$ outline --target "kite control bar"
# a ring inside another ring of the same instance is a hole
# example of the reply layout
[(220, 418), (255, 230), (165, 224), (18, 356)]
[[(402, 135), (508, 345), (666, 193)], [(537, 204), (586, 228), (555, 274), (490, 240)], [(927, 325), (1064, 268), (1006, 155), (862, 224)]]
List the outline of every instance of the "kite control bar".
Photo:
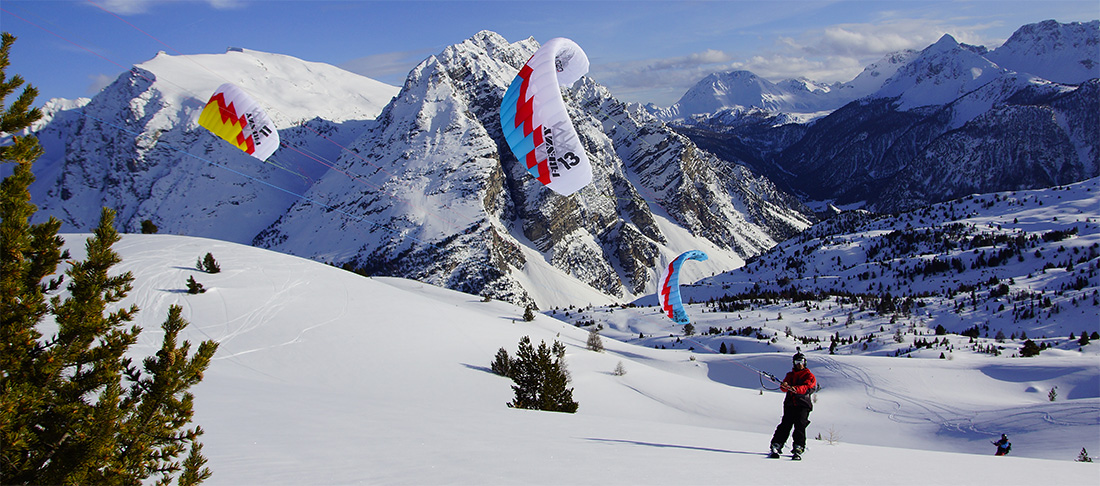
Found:
[(760, 379), (761, 387), (768, 390), (773, 391), (781, 388), (771, 389), (767, 388), (763, 383), (763, 378), (767, 378), (771, 381), (775, 383), (780, 385), (782, 384), (781, 380), (766, 371), (756, 370), (759, 375), (760, 375)]
[(770, 389), (764, 386), (763, 381), (764, 377), (768, 379), (776, 384), (780, 384), (783, 382), (781, 380), (770, 373), (762, 370), (760, 370), (736, 360), (731, 360), (735, 363), (758, 374), (760, 376), (761, 388), (767, 389), (771, 391), (778, 390), (779, 388), (774, 389)]
[(765, 371), (758, 371), (759, 374), (777, 384), (781, 384), (781, 382), (778, 378), (771, 374)]

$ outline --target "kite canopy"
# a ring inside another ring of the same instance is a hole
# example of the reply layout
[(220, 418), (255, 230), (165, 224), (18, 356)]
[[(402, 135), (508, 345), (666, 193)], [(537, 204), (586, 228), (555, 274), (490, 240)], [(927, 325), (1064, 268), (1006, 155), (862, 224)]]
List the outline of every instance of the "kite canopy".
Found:
[(582, 49), (573, 41), (563, 38), (554, 38), (545, 43), (527, 62), (510, 85), (503, 98), (500, 112), (502, 128), (505, 139), (518, 160), (525, 163), (529, 173), (541, 183), (563, 196), (572, 194), (592, 181), (591, 165), (566, 109), (559, 85), (571, 85), (588, 71), (589, 61)]
[(709, 258), (704, 252), (697, 250), (690, 250), (680, 255), (667, 266), (662, 273), (659, 281), (658, 296), (662, 309), (668, 317), (678, 324), (689, 324), (690, 320), (683, 306), (679, 289), (679, 274), (681, 265), (688, 260), (704, 261)]
[(265, 161), (280, 145), (278, 133), (274, 124), (258, 104), (241, 89), (230, 83), (222, 85), (215, 91), (199, 116), (199, 124), (218, 136), (256, 158)]

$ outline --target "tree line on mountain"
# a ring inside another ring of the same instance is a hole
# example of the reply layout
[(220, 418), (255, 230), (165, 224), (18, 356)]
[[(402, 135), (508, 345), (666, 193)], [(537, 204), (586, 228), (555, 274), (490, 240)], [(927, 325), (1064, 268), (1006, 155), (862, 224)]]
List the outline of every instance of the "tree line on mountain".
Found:
[[(1065, 310), (1064, 305), (1100, 307), (1098, 291), (1073, 295), (1055, 302), (1052, 297), (1087, 289), (1100, 271), (1100, 244), (1083, 247), (1057, 244), (1080, 234), (1081, 222), (1063, 228), (1031, 233), (1009, 233), (983, 231), (975, 224), (953, 223), (918, 229), (890, 230), (868, 238), (859, 244), (863, 254), (845, 263), (841, 255), (824, 257), (823, 247), (844, 245), (853, 243), (823, 229), (812, 228), (795, 244), (782, 245), (764, 255), (751, 259), (744, 271), (752, 276), (774, 268), (776, 276), (774, 282), (758, 281), (751, 290), (717, 299), (715, 312), (735, 312), (774, 300), (805, 301), (823, 301), (834, 296), (862, 300), (861, 309), (873, 308), (880, 313), (896, 313), (906, 316), (932, 299), (952, 299), (954, 311), (961, 314), (967, 307), (977, 309), (983, 301), (990, 312), (1010, 312), (1014, 321), (1049, 318)], [(1022, 262), (1033, 256), (1042, 262), (1031, 273), (1062, 269), (1072, 274), (1059, 282), (1057, 288), (1034, 291), (1016, 288), (1014, 278), (1001, 279), (993, 275), (983, 282), (943, 280), (940, 291), (925, 290), (917, 291), (905, 283), (938, 275), (942, 277), (1004, 266), (1010, 262)], [(857, 232), (888, 230), (900, 220), (874, 219), (864, 213), (838, 226)], [(843, 277), (821, 282), (818, 275), (824, 259), (833, 268), (827, 272)], [(974, 203), (986, 208), (993, 204), (1012, 200), (996, 194), (989, 203), (979, 198)], [(849, 282), (869, 282), (864, 290)], [(957, 216), (952, 203), (943, 210)], [(907, 213), (904, 218), (915, 219), (914, 213)], [(1085, 228), (1095, 224), (1085, 220)], [(849, 271), (858, 266), (864, 271)]]
[[(890, 324), (897, 324), (900, 319), (911, 318), (915, 309), (925, 305), (921, 299), (907, 298), (901, 300), (890, 295), (803, 292), (798, 290), (763, 291), (756, 287), (753, 291), (711, 299), (706, 303), (711, 312), (740, 312), (777, 305), (798, 303), (809, 311), (816, 305), (826, 302), (852, 308), (843, 324), (846, 329), (856, 324), (856, 314), (866, 312), (891, 316)], [(1005, 350), (1005, 340), (1025, 340), (1020, 351), (1021, 356), (1033, 356), (1054, 345), (1046, 341), (1039, 343), (1029, 340), (1026, 331), (1006, 337), (1003, 331), (998, 331), (994, 338), (999, 345), (980, 346), (976, 340), (980, 337), (990, 338), (988, 324), (980, 326), (976, 325), (953, 334), (971, 338), (970, 342), (975, 351), (998, 355)], [(828, 338), (830, 354), (835, 354), (841, 346), (861, 345), (865, 352), (876, 339), (876, 333), (843, 335), (838, 331)], [(711, 326), (703, 335), (721, 335), (751, 337), (775, 342), (778, 334), (770, 335), (761, 328), (727, 326), (725, 330)], [(908, 350), (897, 350), (895, 356), (907, 355), (916, 350), (941, 346), (951, 346), (946, 338), (936, 338), (931, 340), (916, 338)], [(786, 337), (797, 341), (804, 345), (821, 344), (821, 337), (795, 335), (788, 325), (783, 333)], [(1082, 346), (1089, 344), (1091, 336), (1084, 332), (1080, 340), (1072, 335), (1068, 338)], [(893, 340), (898, 343), (903, 342), (902, 327), (896, 326)], [(933, 329), (935, 336), (944, 336), (950, 333), (940, 324)], [(1049, 297), (1045, 297), (1036, 305), (1052, 307)], [(821, 322), (822, 327), (842, 324), (833, 318), (831, 322)], [(915, 326), (910, 325), (909, 333), (919, 335)], [(782, 321), (784, 315), (780, 311), (775, 318)], [(886, 329), (880, 325), (878, 333), (885, 333)], [(684, 335), (690, 335), (685, 328)], [(1033, 295), (1042, 297), (1038, 292)]]

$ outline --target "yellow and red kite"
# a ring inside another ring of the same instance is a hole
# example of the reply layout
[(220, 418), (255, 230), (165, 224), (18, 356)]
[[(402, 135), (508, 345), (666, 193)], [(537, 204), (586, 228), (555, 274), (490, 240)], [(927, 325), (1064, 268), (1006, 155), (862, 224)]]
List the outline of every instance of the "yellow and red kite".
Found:
[(220, 86), (211, 97), (199, 117), (199, 124), (257, 159), (266, 160), (280, 145), (278, 133), (274, 124), (258, 104), (241, 89), (229, 82)]

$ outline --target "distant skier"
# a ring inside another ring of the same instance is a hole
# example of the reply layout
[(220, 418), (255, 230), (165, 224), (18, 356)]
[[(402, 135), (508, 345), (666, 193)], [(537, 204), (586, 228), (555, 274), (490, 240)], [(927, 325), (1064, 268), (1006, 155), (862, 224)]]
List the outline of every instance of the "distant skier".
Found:
[(781, 423), (777, 427), (771, 441), (770, 458), (779, 458), (786, 441), (793, 427), (793, 440), (792, 459), (800, 460), (806, 444), (806, 428), (810, 422), (808, 417), (813, 407), (811, 393), (817, 389), (816, 376), (807, 367), (807, 359), (800, 351), (793, 356), (793, 370), (786, 374), (780, 386), (781, 390), (786, 392)]
[(1005, 434), (1002, 434), (1001, 439), (995, 442), (990, 442), (997, 447), (996, 456), (1002, 456), (1006, 455), (1010, 452), (1011, 448), (1011, 444)]

